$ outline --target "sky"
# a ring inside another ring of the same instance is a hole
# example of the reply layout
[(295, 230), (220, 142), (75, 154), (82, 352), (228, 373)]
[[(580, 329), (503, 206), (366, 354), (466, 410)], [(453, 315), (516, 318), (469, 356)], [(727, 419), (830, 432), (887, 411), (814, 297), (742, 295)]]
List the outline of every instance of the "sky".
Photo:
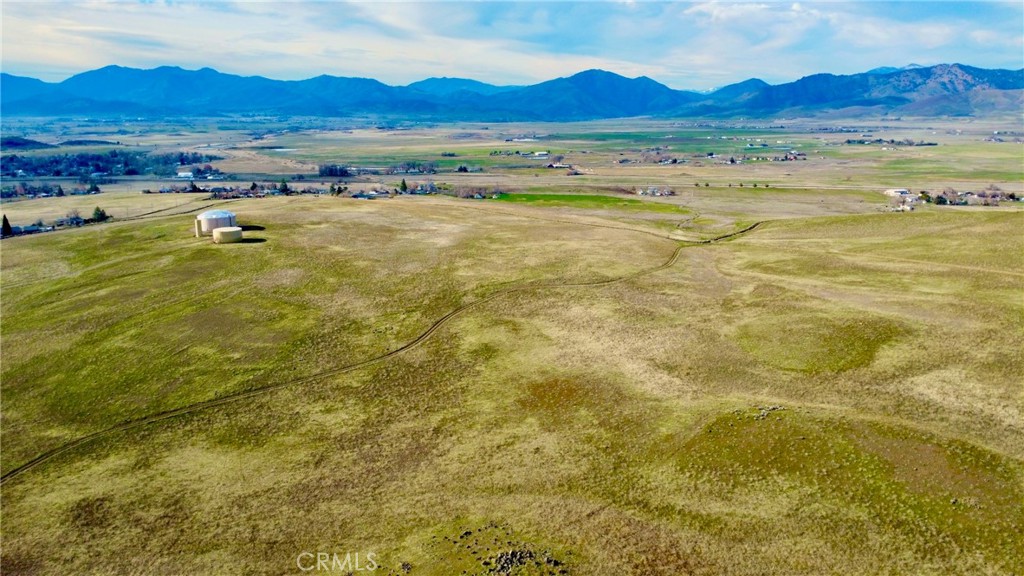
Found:
[(628, 77), (647, 76), (676, 89), (707, 90), (755, 77), (776, 85), (816, 73), (852, 74), (878, 67), (958, 63), (987, 68), (1024, 69), (1024, 4), (1021, 0), (970, 2), (906, 0), (899, 2), (868, 0), (853, 2), (825, 1), (662, 2), (635, 0), (502, 2), (492, 1), (371, 2), (327, 0), (261, 1), (82, 0), (62, 2), (2, 0), (2, 72), (54, 81), (110, 64), (141, 68), (171, 65), (191, 69), (209, 67), (228, 73), (295, 81), (320, 75), (367, 77), (398, 86), (429, 77), (464, 77), (501, 85), (531, 84), (599, 67)]

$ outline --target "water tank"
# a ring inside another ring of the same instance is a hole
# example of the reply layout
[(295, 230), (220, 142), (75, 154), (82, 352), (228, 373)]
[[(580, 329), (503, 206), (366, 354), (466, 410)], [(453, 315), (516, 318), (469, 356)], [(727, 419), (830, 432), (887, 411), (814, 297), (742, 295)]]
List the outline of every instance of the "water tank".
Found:
[(211, 235), (216, 228), (228, 227), (232, 227), (236, 226), (236, 217), (234, 213), (224, 210), (211, 210), (202, 213), (197, 216), (197, 235)]
[(229, 227), (220, 227), (213, 229), (213, 241), (216, 243), (228, 243), (239, 242), (242, 240), (243, 234), (242, 228), (234, 226)]

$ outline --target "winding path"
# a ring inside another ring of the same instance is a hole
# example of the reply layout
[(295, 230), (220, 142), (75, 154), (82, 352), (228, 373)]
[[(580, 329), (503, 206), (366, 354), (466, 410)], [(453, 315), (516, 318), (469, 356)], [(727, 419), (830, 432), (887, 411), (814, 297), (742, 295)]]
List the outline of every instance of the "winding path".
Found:
[[(83, 436), (40, 454), (0, 476), (0, 486), (63, 454), (106, 436), (139, 428), (158, 422), (247, 399), (287, 387), (312, 382), (328, 377), (354, 371), (383, 361), (413, 349), (428, 339), (443, 326), (462, 313), (509, 294), (542, 288), (574, 288), (608, 286), (652, 274), (672, 267), (677, 261), (683, 249), (692, 246), (712, 244), (748, 233), (763, 223), (757, 222), (743, 229), (707, 240), (682, 242), (664, 263), (621, 276), (597, 281), (571, 283), (563, 282), (529, 283), (502, 289), (456, 308), (439, 318), (415, 338), (399, 348), (366, 360), (296, 379), (238, 392), (221, 397), (195, 403), (175, 409), (124, 422)], [(602, 225), (572, 222), (578, 224), (607, 227)], [(650, 232), (631, 229), (635, 232)]]

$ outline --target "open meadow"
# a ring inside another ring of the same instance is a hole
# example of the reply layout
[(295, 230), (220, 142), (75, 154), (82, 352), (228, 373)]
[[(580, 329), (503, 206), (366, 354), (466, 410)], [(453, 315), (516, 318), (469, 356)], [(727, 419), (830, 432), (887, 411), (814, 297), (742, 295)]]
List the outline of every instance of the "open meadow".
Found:
[[(1022, 574), (1024, 565), (1024, 216), (1021, 202), (955, 207), (919, 202), (912, 212), (895, 212), (885, 189), (1024, 192), (1024, 145), (985, 139), (1008, 122), (897, 121), (838, 132), (827, 122), (784, 127), (617, 121), (556, 125), (475, 125), (382, 130), (366, 124), (319, 129), (267, 122), (263, 129), (226, 122), (111, 132), (127, 145), (160, 152), (213, 150), (230, 184), (346, 185), (347, 193), (219, 199), (203, 194), (140, 194), (168, 180), (116, 180), (97, 195), (4, 201), (2, 211), (15, 225), (105, 207), (113, 221), (7, 239), (0, 244), (2, 560), (4, 574), (298, 574), (317, 552), (360, 557), (363, 571), (399, 575)], [(219, 245), (192, 235), (195, 214), (210, 207), (232, 210), (245, 230), (245, 242)], [(358, 200), (345, 196), (362, 189), (396, 190), (403, 182), (486, 192), (480, 200), (439, 194)], [(23, 126), (25, 137), (103, 136), (95, 125)], [(367, 171), (345, 179), (319, 176), (319, 165), (363, 166)], [(867, 133), (886, 140), (934, 141), (934, 146), (844, 143)], [(436, 163), (437, 173), (385, 172), (402, 163)], [(635, 190), (672, 190), (672, 195), (637, 195)]]

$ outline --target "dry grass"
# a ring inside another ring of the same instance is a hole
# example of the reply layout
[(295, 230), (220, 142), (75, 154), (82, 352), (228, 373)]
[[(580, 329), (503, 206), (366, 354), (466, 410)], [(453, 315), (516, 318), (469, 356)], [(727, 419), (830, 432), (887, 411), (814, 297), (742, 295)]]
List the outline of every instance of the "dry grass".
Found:
[[(267, 393), (101, 437), (2, 484), (4, 573), (294, 573), (299, 552), (375, 553), (382, 574), (485, 574), (499, 564), (516, 574), (817, 574), (829, 573), (1004, 574), (1024, 571), (1024, 434), (1019, 374), (1024, 373), (1020, 211), (937, 211), (909, 214), (834, 215), (859, 211), (858, 192), (836, 190), (836, 204), (822, 206), (798, 189), (764, 193), (713, 188), (676, 201), (701, 213), (684, 232), (695, 239), (766, 217), (777, 219), (728, 242), (686, 247), (673, 267), (614, 284), (567, 287), (552, 284), (603, 281), (661, 265), (678, 245), (658, 221), (621, 211), (416, 197), (366, 202), (339, 199), (289, 198), (241, 201), (230, 206), (263, 243), (216, 246), (190, 236), (191, 216), (157, 218), (13, 240), (3, 243), (3, 468), (6, 472), (49, 447), (132, 418), (228, 394), (308, 377), (396, 349), (455, 307), (477, 302), (417, 347), (354, 371), (305, 380)], [(507, 287), (531, 286), (488, 299)]]
[[(55, 197), (3, 202), (2, 211), (13, 225), (28, 225), (40, 220), (49, 225), (56, 219), (63, 218), (73, 210), (77, 210), (82, 218), (91, 218), (95, 207), (99, 207), (106, 211), (109, 216), (120, 219), (138, 217), (152, 213), (191, 211), (210, 203), (207, 194), (141, 194), (141, 189), (150, 187), (147, 183), (132, 185), (133, 191), (123, 191), (124, 185), (120, 186), (121, 190), (113, 190), (96, 195)], [(151, 189), (158, 189), (163, 184), (155, 183)]]

